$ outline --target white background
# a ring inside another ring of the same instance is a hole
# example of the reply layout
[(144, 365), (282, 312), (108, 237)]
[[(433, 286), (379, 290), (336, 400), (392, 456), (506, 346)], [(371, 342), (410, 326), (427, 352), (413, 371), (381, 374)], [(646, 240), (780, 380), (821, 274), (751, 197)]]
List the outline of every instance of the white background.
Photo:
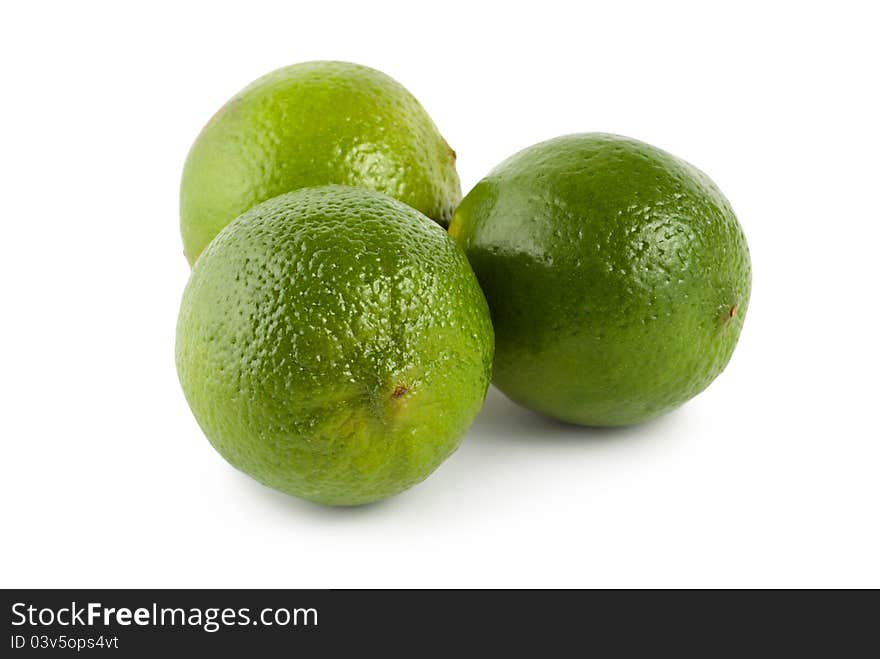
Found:
[[(21, 3), (0, 9), (0, 130), (2, 338), (0, 500), (0, 586), (207, 587), (511, 586), (880, 586), (880, 434), (877, 429), (880, 229), (880, 162), (877, 21), (868, 3), (729, 3), (725, 11), (700, 3), (388, 3), (372, 2), (187, 3)], [(173, 354), (177, 307), (189, 271), (178, 234), (177, 188), (185, 154), (203, 124), (228, 97), (256, 77), (283, 65), (310, 59), (346, 59), (377, 67), (401, 81), (421, 100), (456, 151), (465, 192), (500, 159), (536, 141), (571, 132), (604, 131), (634, 136), (678, 154), (709, 173), (733, 203), (750, 243), (754, 270), (753, 298), (739, 347), (727, 370), (705, 393), (666, 418), (635, 428), (603, 431), (560, 426), (516, 407), (494, 391), (459, 451), (426, 482), (390, 501), (356, 509), (327, 509), (268, 490), (228, 467), (201, 435), (177, 383)]]

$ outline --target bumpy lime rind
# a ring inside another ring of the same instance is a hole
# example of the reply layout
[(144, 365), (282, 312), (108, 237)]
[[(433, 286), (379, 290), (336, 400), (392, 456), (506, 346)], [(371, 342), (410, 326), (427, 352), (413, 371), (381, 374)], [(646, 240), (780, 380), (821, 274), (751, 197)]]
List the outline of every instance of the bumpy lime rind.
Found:
[(672, 154), (635, 140), (605, 133), (562, 136), (523, 150), (502, 163), (468, 193), (456, 213), (449, 229), (467, 254), (489, 302), (497, 339), (493, 383), (515, 402), (561, 420), (584, 425), (611, 426), (639, 423), (673, 410), (706, 388), (724, 369), (734, 351), (748, 307), (751, 284), (751, 264), (746, 239), (728, 200), (705, 174)]
[(423, 480), (455, 450), (483, 402), (489, 384), (494, 335), (486, 302), (467, 260), (444, 230), (419, 212), (383, 194), (350, 187), (330, 186), (288, 193), (256, 206), (222, 230), (196, 263), (183, 296), (177, 330), (176, 359), (180, 381), (194, 415), (213, 446), (229, 463), (265, 484), (289, 494), (327, 505), (357, 505), (392, 496)]
[(377, 70), (347, 62), (317, 61), (282, 68), (258, 79), (227, 102), (206, 125), (194, 143), (185, 162), (180, 191), (180, 222), (185, 254), (191, 264), (224, 226), (254, 205), (285, 192), (304, 187), (337, 184), (358, 186), (390, 194), (446, 226), (462, 195), (453, 152), (423, 107), (401, 84)]

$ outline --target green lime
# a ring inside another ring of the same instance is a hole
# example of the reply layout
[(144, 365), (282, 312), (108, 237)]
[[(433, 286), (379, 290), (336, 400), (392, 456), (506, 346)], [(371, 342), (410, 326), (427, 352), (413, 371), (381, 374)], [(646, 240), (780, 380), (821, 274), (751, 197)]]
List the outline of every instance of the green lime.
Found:
[(463, 199), (449, 229), (469, 257), (489, 303), (497, 338), (493, 381), (506, 395), (520, 404), (565, 421), (587, 425), (621, 425), (641, 422), (676, 408), (706, 388), (728, 363), (739, 337), (749, 300), (751, 272), (747, 242), (728, 201), (706, 175), (677, 157), (639, 141), (603, 133), (564, 136), (524, 149), (498, 166)]
[(232, 465), (265, 484), (289, 494), (325, 504), (354, 505), (389, 497), (423, 480), (455, 450), (482, 404), (489, 382), (494, 336), (486, 302), (467, 260), (444, 229), (414, 209), (383, 194), (348, 186), (325, 186), (280, 195), (253, 208), (226, 227), (197, 260), (184, 294), (177, 327), (176, 359), (179, 377), (192, 411), (210, 442)]
[(406, 89), (390, 77), (371, 68), (345, 62), (317, 61), (285, 67), (258, 79), (227, 102), (206, 125), (192, 147), (185, 164), (180, 191), (181, 228), (185, 255), (191, 264), (224, 226), (257, 203), (294, 189), (329, 184), (353, 185), (384, 192), (407, 203), (445, 226), (461, 196), (454, 151), (447, 144), (422, 106)]

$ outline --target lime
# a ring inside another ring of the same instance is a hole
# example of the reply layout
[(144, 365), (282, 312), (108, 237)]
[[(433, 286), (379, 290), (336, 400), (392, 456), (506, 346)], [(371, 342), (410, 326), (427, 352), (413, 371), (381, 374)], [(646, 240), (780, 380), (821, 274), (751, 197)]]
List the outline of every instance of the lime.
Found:
[(345, 62), (317, 61), (288, 66), (258, 79), (227, 102), (206, 125), (192, 147), (185, 163), (180, 192), (180, 220), (185, 254), (191, 265), (214, 236), (238, 215), (266, 199), (302, 187), (336, 184), (359, 186), (387, 193), (401, 200), (446, 226), (461, 196), (454, 154), (420, 103), (397, 81), (371, 68)]
[(673, 155), (636, 140), (605, 134), (579, 134), (550, 140), (520, 151), (497, 167), (465, 197), (448, 229), (468, 255), (489, 303), (497, 339), (493, 381), (513, 401), (561, 420), (586, 425), (624, 425), (646, 420), (678, 407), (707, 387), (728, 363), (737, 342), (748, 305), (751, 279), (750, 258), (745, 238), (729, 202), (705, 174)]
[(326, 186), (287, 193), (256, 206), (224, 228), (196, 262), (182, 300), (177, 330), (176, 360), (180, 381), (193, 413), (210, 442), (227, 461), (264, 484), (290, 494), (324, 504), (343, 505), (361, 504), (394, 495), (424, 479), (454, 451), (482, 404), (488, 386), (494, 338), (487, 304), (467, 260), (443, 228), (412, 208), (381, 193), (345, 186)]

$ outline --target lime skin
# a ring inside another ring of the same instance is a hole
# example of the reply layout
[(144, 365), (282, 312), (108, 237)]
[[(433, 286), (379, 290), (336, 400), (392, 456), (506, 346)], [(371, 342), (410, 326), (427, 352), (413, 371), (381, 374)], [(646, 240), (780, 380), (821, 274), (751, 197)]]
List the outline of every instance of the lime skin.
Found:
[(392, 195), (446, 226), (461, 196), (454, 153), (422, 106), (402, 85), (380, 71), (348, 62), (316, 61), (287, 66), (258, 79), (228, 101), (208, 122), (194, 143), (185, 162), (180, 191), (180, 222), (185, 254), (191, 265), (214, 236), (237, 216), (266, 199), (303, 187), (338, 184), (366, 187)]
[(229, 463), (266, 485), (298, 497), (329, 505), (359, 505), (392, 496), (423, 480), (455, 450), (483, 402), (489, 382), (493, 350), (493, 334), (487, 304), (466, 258), (443, 228), (419, 212), (383, 194), (353, 187), (328, 186), (287, 193), (258, 205), (225, 227), (197, 261), (184, 293), (177, 328), (176, 359), (179, 378), (192, 411), (210, 442)]
[(564, 421), (588, 426), (613, 426), (639, 423), (675, 409), (705, 389), (722, 372), (734, 351), (747, 310), (751, 284), (750, 259), (745, 237), (729, 202), (706, 175), (677, 157), (642, 142), (609, 134), (579, 134), (560, 137), (529, 147), (503, 162), (469, 192), (456, 212), (449, 230), (466, 252), (489, 303), (497, 339), (493, 383), (516, 403)]

